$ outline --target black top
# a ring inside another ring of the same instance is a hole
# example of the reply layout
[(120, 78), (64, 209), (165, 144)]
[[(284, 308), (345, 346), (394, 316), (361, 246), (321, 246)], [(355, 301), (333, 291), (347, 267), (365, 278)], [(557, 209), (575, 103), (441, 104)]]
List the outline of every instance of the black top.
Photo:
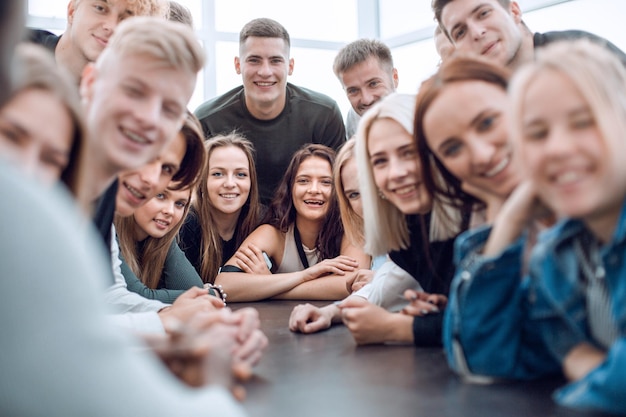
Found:
[(294, 152), (301, 148), (304, 144), (313, 143), (323, 144), (337, 150), (345, 143), (345, 130), (342, 115), (336, 102), (326, 95), (287, 83), (286, 91), (287, 96), (285, 108), (276, 118), (269, 120), (260, 120), (251, 115), (246, 106), (243, 86), (237, 87), (201, 105), (195, 112), (200, 120), (207, 138), (236, 130), (252, 142), (254, 146), (257, 177), (261, 202), (268, 206), (274, 195), (274, 191), (284, 174)]
[[(197, 271), (200, 276), (201, 270), (202, 260), (200, 251), (202, 235), (201, 228), (197, 214), (193, 208), (191, 208), (184, 223), (179, 232), (179, 246), (184, 252), (187, 258)], [(232, 238), (228, 241), (221, 240), (222, 244), (222, 257), (220, 265), (224, 265), (234, 254), (238, 248), (235, 240), (239, 230), (239, 225), (238, 223)]]
[[(415, 216), (407, 216), (407, 221), (410, 237), (410, 246), (406, 249), (390, 252), (389, 256), (391, 260), (411, 275), (418, 281), (425, 292), (448, 295), (449, 289), (455, 271), (453, 259), (454, 238), (441, 241), (430, 242), (430, 244), (424, 245), (428, 241), (430, 216)], [(443, 311), (436, 314), (431, 314), (421, 317), (415, 316), (413, 323), (414, 344), (418, 346), (442, 346), (442, 329), (444, 316)]]
[(54, 34), (48, 31), (39, 29), (31, 29), (29, 28), (26, 33), (26, 40), (33, 43), (40, 45), (44, 47), (53, 53), (54, 53), (59, 41), (60, 36)]
[[(103, 239), (105, 246), (108, 250), (110, 257), (111, 245), (111, 235), (116, 203), (116, 198), (118, 187), (118, 180), (116, 179), (106, 190), (97, 201), (94, 213), (93, 221), (96, 227)], [(111, 274), (112, 284), (115, 281), (111, 269)]]
[(619, 57), (619, 58), (626, 67), (626, 54), (611, 42), (599, 36), (588, 32), (577, 30), (568, 30), (566, 31), (557, 31), (542, 33), (535, 33), (533, 37), (534, 47), (537, 48), (547, 45), (553, 42), (563, 40), (584, 39), (588, 39), (594, 42), (599, 43), (605, 46)]

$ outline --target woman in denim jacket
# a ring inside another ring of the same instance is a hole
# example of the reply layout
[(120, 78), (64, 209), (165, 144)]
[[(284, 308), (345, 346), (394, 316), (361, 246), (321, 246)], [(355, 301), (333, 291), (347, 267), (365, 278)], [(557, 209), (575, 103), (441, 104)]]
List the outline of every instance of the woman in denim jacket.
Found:
[[(528, 379), (562, 372), (570, 383), (555, 393), (555, 400), (562, 405), (586, 409), (596, 409), (621, 414), (626, 414), (626, 311), (626, 266), (622, 264), (626, 248), (626, 214), (624, 208), (626, 193), (626, 166), (621, 160), (626, 152), (626, 71), (617, 58), (600, 46), (583, 41), (550, 45), (539, 53), (536, 61), (516, 73), (510, 89), (513, 106), (511, 138), (526, 178), (498, 212), (493, 228), (484, 228), (467, 233), (458, 239), (455, 257), (458, 267), (452, 286), (444, 331), (444, 342), (450, 364), (457, 372), (469, 376)], [(524, 251), (532, 237), (528, 226), (542, 211), (544, 205), (562, 219), (556, 226), (540, 235), (529, 259)]]

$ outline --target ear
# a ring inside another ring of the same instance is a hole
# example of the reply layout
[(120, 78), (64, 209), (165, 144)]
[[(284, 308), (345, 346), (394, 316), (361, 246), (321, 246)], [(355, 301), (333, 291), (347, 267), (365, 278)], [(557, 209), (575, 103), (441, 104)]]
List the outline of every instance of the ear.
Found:
[(522, 21), (522, 12), (520, 7), (518, 3), (514, 1), (512, 1), (509, 7), (509, 11), (515, 22), (515, 23), (520, 24)]
[(295, 59), (291, 58), (289, 60), (289, 68), (288, 75), (292, 75), (294, 68), (294, 60)]
[(97, 70), (94, 63), (89, 63), (83, 68), (80, 86), (79, 90), (82, 101), (86, 104), (91, 102), (93, 95), (93, 85), (96, 79), (97, 75)]
[(234, 59), (234, 64), (236, 72), (239, 76), (241, 74), (241, 70), (240, 59), (237, 55)]
[(395, 88), (397, 88), (399, 83), (399, 79), (398, 72), (396, 68), (393, 68), (392, 75), (393, 83)]
[(74, 14), (76, 10), (75, 5), (75, 0), (69, 0), (67, 7), (67, 23), (70, 27), (72, 25), (73, 21)]

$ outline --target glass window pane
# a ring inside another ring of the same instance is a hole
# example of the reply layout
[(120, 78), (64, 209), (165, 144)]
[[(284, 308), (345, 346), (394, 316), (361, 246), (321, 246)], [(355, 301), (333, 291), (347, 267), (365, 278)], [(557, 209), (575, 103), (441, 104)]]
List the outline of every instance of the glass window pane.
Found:
[(65, 1), (61, 0), (28, 0), (28, 14), (41, 17), (54, 17), (59, 18), (66, 19), (67, 11), (67, 4), (69, 0)]
[(381, 38), (386, 39), (401, 35), (427, 27), (434, 27), (435, 24), (429, 1), (384, 0), (380, 2), (380, 22)]
[(254, 18), (265, 17), (272, 18), (285, 26), (291, 38), (298, 38), (342, 42), (352, 41), (357, 35), (357, 0), (319, 0), (312, 2), (294, 2), (290, 0), (259, 1), (255, 0), (215, 0), (216, 16), (216, 31), (238, 33), (245, 24)]
[(394, 60), (394, 64), (398, 71), (399, 80), (398, 91), (404, 93), (416, 94), (421, 83), (436, 71), (439, 58), (432, 39), (422, 41), (409, 45), (392, 49), (392, 53)]
[(532, 32), (542, 32), (560, 30), (578, 29), (587, 31), (606, 38), (626, 52), (626, 32), (623, 28), (623, 18), (626, 14), (626, 2), (609, 0), (577, 0), (526, 13), (522, 16)]

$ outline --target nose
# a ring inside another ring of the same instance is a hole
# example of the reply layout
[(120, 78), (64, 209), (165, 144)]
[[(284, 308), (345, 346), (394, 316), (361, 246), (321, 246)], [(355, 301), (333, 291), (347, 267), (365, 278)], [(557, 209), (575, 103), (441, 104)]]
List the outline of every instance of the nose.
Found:
[(103, 19), (102, 24), (103, 29), (111, 35), (119, 23), (119, 21), (115, 13), (108, 13), (106, 17)]
[(31, 144), (31, 145), (21, 149), (19, 152), (19, 156), (18, 160), (20, 160), (20, 165), (27, 176), (34, 178), (40, 177), (40, 167), (42, 164), (40, 161), (40, 151), (39, 147)]
[(259, 67), (258, 72), (259, 75), (264, 77), (268, 77), (270, 76), (272, 72), (271, 71), (270, 64), (267, 60), (263, 60)]
[(149, 129), (155, 127), (158, 123), (161, 116), (161, 112), (162, 104), (159, 99), (150, 97), (146, 97), (143, 101), (139, 101), (135, 107), (135, 118), (140, 122), (142, 129)]
[(369, 106), (373, 104), (377, 101), (377, 97), (376, 95), (371, 93), (368, 89), (364, 89), (363, 93), (362, 94), (362, 98), (361, 100), (364, 106)]
[(231, 174), (229, 174), (225, 176), (225, 181), (223, 185), (226, 188), (233, 188), (235, 185), (234, 176)]
[(489, 166), (495, 154), (496, 149), (494, 145), (486, 141), (479, 139), (472, 140), (471, 153), (471, 162), (474, 167), (478, 170), (484, 169)]
[(482, 39), (486, 32), (484, 26), (476, 22), (470, 22), (468, 23), (468, 27), (467, 29), (473, 40), (478, 40)]
[(161, 172), (161, 164), (160, 160), (156, 160), (146, 165), (140, 169), (140, 178), (142, 182), (143, 190), (141, 191), (151, 191), (158, 186), (160, 178)]
[(545, 143), (544, 155), (554, 157), (564, 157), (569, 156), (569, 154), (572, 149), (572, 140), (568, 137), (567, 132), (563, 129), (553, 127), (550, 131), (544, 143)]
[(319, 184), (318, 180), (313, 180), (310, 182), (310, 186), (308, 190), (309, 193), (318, 193), (320, 190)]
[(410, 166), (409, 165), (409, 161), (398, 158), (389, 160), (389, 168), (388, 175), (390, 180), (394, 180), (399, 179), (404, 177), (408, 174)]
[(175, 202), (172, 200), (167, 200), (164, 204), (161, 211), (165, 216), (170, 216), (173, 214), (174, 210), (174, 206)]

